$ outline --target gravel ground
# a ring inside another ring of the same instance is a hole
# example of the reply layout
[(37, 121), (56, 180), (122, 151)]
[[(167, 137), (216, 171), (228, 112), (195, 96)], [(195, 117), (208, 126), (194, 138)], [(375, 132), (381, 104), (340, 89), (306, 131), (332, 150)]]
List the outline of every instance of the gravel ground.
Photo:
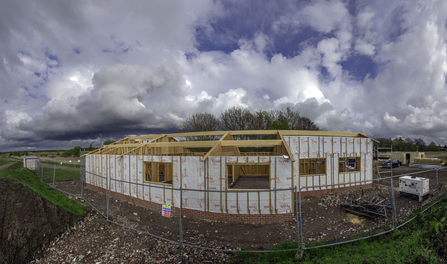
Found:
[[(228, 262), (235, 254), (187, 247), (175, 255), (171, 251), (176, 245), (133, 230), (116, 225), (103, 222), (104, 217), (93, 210), (82, 220), (37, 252), (33, 263), (223, 263)], [(389, 199), (391, 191), (390, 181), (384, 180), (374, 187), (341, 192), (339, 196), (332, 194), (320, 197), (304, 197), (302, 201), (302, 210), (304, 242), (333, 238), (338, 239), (348, 237), (358, 233), (388, 226), (391, 222), (391, 211), (386, 218), (369, 219), (350, 214), (340, 208), (340, 203), (359, 198), (368, 199), (379, 194)], [(185, 243), (199, 246), (223, 249), (244, 250), (265, 250), (283, 242), (296, 239), (296, 222), (256, 225), (240, 223), (226, 223), (183, 217), (182, 222)], [(171, 240), (178, 241), (179, 235), (179, 216), (168, 218), (162, 217), (160, 212), (147, 209), (114, 199), (109, 199), (109, 218), (118, 223)], [(398, 187), (398, 178), (393, 181), (396, 200), (397, 221), (407, 219), (410, 214), (421, 206), (420, 202), (399, 196)], [(106, 210), (105, 196), (92, 190), (84, 189), (85, 199), (105, 214)], [(58, 188), (80, 196), (79, 181), (56, 183)], [(435, 172), (417, 175), (430, 178), (430, 189), (436, 189)], [(394, 175), (422, 170), (406, 167), (395, 169)], [(440, 182), (447, 180), (447, 171), (439, 171)], [(440, 183), (441, 195), (447, 191), (446, 183)], [(426, 204), (437, 197), (431, 197), (422, 204)]]

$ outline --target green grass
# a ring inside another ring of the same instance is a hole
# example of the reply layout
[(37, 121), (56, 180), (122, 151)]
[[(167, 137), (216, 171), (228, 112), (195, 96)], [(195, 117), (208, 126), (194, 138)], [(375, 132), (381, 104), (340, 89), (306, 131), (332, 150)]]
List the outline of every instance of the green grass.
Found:
[(7, 168), (0, 171), (0, 178), (5, 176), (17, 182), (25, 185), (32, 190), (37, 194), (43, 198), (64, 209), (77, 215), (85, 215), (88, 209), (87, 208), (68, 198), (63, 194), (57, 190), (51, 188), (46, 184), (40, 181), (40, 180), (35, 173), (28, 169), (23, 167), (23, 162), (19, 162)]
[[(55, 181), (64, 181), (79, 180), (80, 178), (80, 172), (78, 171), (71, 171), (60, 169), (56, 169), (55, 172)], [(54, 168), (51, 168), (43, 167), (43, 181), (48, 183), (53, 181)]]
[[(394, 263), (439, 263), (439, 258), (435, 251), (442, 243), (444, 235), (436, 236), (429, 223), (431, 219), (440, 219), (447, 214), (447, 200), (444, 196), (440, 202), (424, 213), (419, 212), (412, 214), (418, 216), (415, 220), (398, 230), (382, 236), (366, 239), (351, 243), (329, 247), (305, 250), (302, 259), (294, 258), (297, 251), (265, 253), (258, 254), (252, 253), (238, 253), (232, 261), (234, 263), (254, 263), (258, 264), (263, 263)], [(287, 249), (297, 249), (297, 242), (287, 242), (277, 247), (272, 250)], [(305, 245), (309, 247), (322, 244), (322, 242), (315, 242)]]
[(82, 167), (78, 164), (66, 163), (62, 163), (62, 164), (59, 162), (53, 162), (41, 161), (41, 163), (54, 165), (58, 165), (62, 166), (71, 167), (79, 168)]
[(8, 163), (13, 162), (13, 160), (2, 158), (0, 158), (0, 165), (2, 165)]

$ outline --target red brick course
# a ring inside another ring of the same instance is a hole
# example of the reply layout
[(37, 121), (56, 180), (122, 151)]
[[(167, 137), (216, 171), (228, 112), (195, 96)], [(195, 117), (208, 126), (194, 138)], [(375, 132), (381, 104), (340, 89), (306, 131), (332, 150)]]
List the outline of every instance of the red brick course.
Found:
[[(182, 208), (182, 216), (195, 217), (202, 219), (204, 219), (227, 222), (241, 222), (258, 224), (279, 222), (294, 221), (294, 215), (290, 213), (288, 214), (256, 214), (252, 215), (248, 214), (237, 214), (215, 213)], [(119, 193), (110, 191), (110, 196), (117, 199), (129, 202), (133, 204), (162, 212), (162, 204), (152, 202), (129, 196)], [(372, 187), (372, 183), (368, 185), (365, 185), (348, 187), (333, 189), (301, 192), (301, 197), (310, 196), (321, 196), (333, 192), (338, 196), (341, 191), (368, 187)], [(105, 194), (106, 190), (103, 188), (95, 186), (90, 184), (86, 184), (86, 187), (95, 191)], [(175, 215), (180, 215), (180, 208), (176, 207), (171, 207), (171, 213)]]

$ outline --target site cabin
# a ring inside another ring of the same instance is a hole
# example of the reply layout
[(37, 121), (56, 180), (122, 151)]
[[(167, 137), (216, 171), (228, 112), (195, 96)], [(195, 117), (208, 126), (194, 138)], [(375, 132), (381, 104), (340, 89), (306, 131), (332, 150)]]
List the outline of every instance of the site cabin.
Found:
[(379, 152), (378, 157), (378, 161), (383, 162), (390, 159), (398, 159), (401, 163), (403, 165), (408, 165), (411, 163), (413, 163), (415, 159), (425, 158), (425, 153), (423, 152), (411, 152), (393, 151), (392, 153), (388, 151), (389, 152)]
[[(259, 131), (219, 131), (167, 134), (129, 137), (91, 152), (85, 155), (86, 182), (88, 187), (105, 193), (109, 181), (110, 194), (114, 197), (160, 211), (163, 203), (171, 205), (173, 214), (178, 214), (182, 204), (182, 215), (214, 220), (262, 223), (293, 220), (295, 188), (343, 183), (339, 186), (320, 187), (301, 189), (301, 195), (321, 195), (340, 190), (372, 186), (372, 164), (373, 140), (364, 134), (359, 133), (315, 131), (271, 130)], [(364, 183), (350, 184), (357, 181), (369, 181)], [(108, 180), (102, 178), (94, 175), (106, 176)]]
[(30, 170), (37, 170), (39, 166), (39, 158), (35, 156), (28, 156), (30, 157), (25, 156), (24, 159), (24, 167), (28, 168)]

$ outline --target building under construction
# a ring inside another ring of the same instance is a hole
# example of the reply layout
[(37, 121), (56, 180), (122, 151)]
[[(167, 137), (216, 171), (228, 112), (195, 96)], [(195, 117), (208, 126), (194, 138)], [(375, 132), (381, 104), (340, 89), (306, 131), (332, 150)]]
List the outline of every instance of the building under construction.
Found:
[[(358, 133), (314, 131), (264, 130), (262, 131), (220, 131), (166, 134), (129, 137), (86, 154), (86, 181), (89, 188), (104, 192), (109, 188), (111, 196), (161, 211), (163, 203), (171, 205), (174, 213), (182, 206), (182, 214), (201, 218), (224, 221), (256, 222), (257, 223), (293, 220), (295, 190), (303, 187), (336, 184), (343, 185), (327, 187), (313, 187), (302, 190), (302, 195), (321, 195), (331, 192), (360, 187), (371, 186), (373, 153), (373, 140), (364, 134)], [(369, 181), (364, 183), (350, 184), (356, 181)]]

